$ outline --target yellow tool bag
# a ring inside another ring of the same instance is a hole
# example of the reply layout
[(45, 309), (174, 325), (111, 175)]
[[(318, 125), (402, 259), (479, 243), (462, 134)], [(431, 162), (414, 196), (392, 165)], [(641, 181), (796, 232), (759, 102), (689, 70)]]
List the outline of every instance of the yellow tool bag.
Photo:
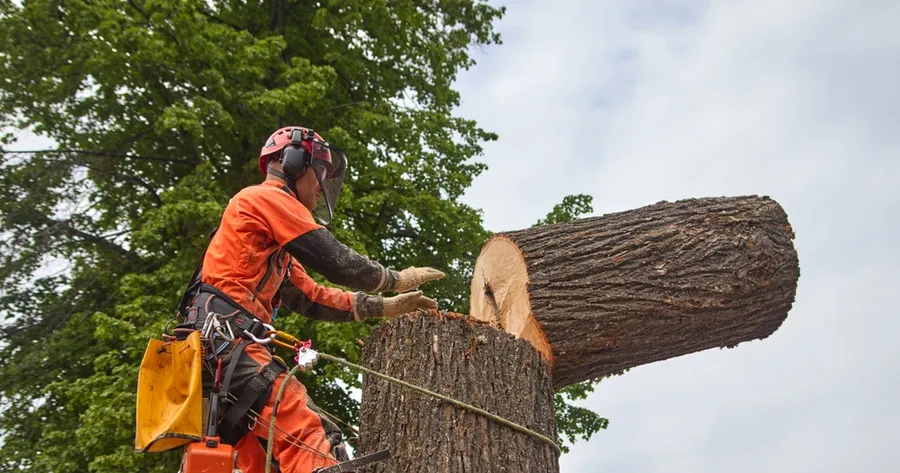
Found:
[(202, 349), (199, 331), (194, 331), (183, 341), (164, 342), (154, 339), (149, 340), (140, 368), (138, 377), (135, 448), (141, 452), (161, 452), (180, 447), (188, 443), (202, 440)]

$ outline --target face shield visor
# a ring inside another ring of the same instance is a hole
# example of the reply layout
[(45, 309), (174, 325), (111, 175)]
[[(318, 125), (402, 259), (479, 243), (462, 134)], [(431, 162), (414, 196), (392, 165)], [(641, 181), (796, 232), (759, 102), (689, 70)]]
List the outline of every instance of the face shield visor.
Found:
[(312, 140), (312, 158), (310, 163), (319, 184), (319, 192), (313, 213), (323, 225), (328, 225), (333, 218), (335, 206), (341, 189), (347, 166), (347, 161), (343, 151), (322, 141)]

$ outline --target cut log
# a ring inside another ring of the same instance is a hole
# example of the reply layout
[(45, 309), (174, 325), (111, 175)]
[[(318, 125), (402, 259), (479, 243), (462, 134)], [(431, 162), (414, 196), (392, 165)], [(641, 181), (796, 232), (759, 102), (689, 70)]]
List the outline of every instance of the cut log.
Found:
[[(377, 326), (365, 342), (362, 357), (366, 367), (471, 405), (532, 430), (550, 439), (556, 440), (554, 396), (549, 365), (528, 342), (459, 314), (430, 311), (400, 316)], [(369, 468), (365, 472), (429, 472), (452, 473), (523, 472), (559, 472), (558, 454), (552, 445), (489, 418), (400, 385), (364, 373), (359, 437), (357, 448), (360, 455), (390, 448), (392, 459)]]
[(782, 324), (793, 303), (799, 276), (798, 257), (792, 242), (794, 235), (782, 206), (767, 197), (745, 196), (739, 197), (704, 198), (659, 203), (636, 209), (563, 223), (498, 234), (488, 240), (476, 262), (471, 287), (470, 315), (531, 342), (552, 365), (555, 388), (623, 372), (629, 368), (716, 347), (733, 347), (742, 342), (766, 338)]

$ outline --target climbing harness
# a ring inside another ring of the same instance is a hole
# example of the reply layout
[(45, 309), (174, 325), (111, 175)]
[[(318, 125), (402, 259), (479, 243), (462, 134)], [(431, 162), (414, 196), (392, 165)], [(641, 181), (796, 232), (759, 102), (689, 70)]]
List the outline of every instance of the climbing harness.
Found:
[[(199, 283), (194, 290), (192, 298), (183, 300), (178, 313), (185, 319), (174, 328), (174, 337), (179, 338), (183, 334), (199, 330), (207, 348), (204, 359), (208, 362), (217, 357), (226, 355), (229, 359), (223, 381), (223, 391), (228, 392), (233, 375), (247, 346), (252, 343), (267, 347), (269, 352), (274, 354), (272, 344), (276, 337), (275, 327), (255, 317), (217, 288)], [(260, 409), (268, 397), (275, 379), (287, 370), (287, 365), (277, 356), (273, 356), (271, 361), (252, 377), (247, 386), (225, 413), (220, 426), (220, 435), (224, 443), (235, 445), (250, 429), (243, 420), (250, 408)]]

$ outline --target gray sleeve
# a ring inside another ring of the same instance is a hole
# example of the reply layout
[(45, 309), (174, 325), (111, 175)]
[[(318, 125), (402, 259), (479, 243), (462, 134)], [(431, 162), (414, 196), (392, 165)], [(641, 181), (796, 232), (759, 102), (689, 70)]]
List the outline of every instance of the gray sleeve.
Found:
[(387, 269), (380, 264), (358, 253), (340, 242), (325, 228), (320, 228), (303, 234), (287, 243), (284, 248), (305, 267), (310, 269), (322, 275), (331, 282), (356, 290), (370, 292), (379, 292), (392, 290), (400, 274), (396, 271)]

